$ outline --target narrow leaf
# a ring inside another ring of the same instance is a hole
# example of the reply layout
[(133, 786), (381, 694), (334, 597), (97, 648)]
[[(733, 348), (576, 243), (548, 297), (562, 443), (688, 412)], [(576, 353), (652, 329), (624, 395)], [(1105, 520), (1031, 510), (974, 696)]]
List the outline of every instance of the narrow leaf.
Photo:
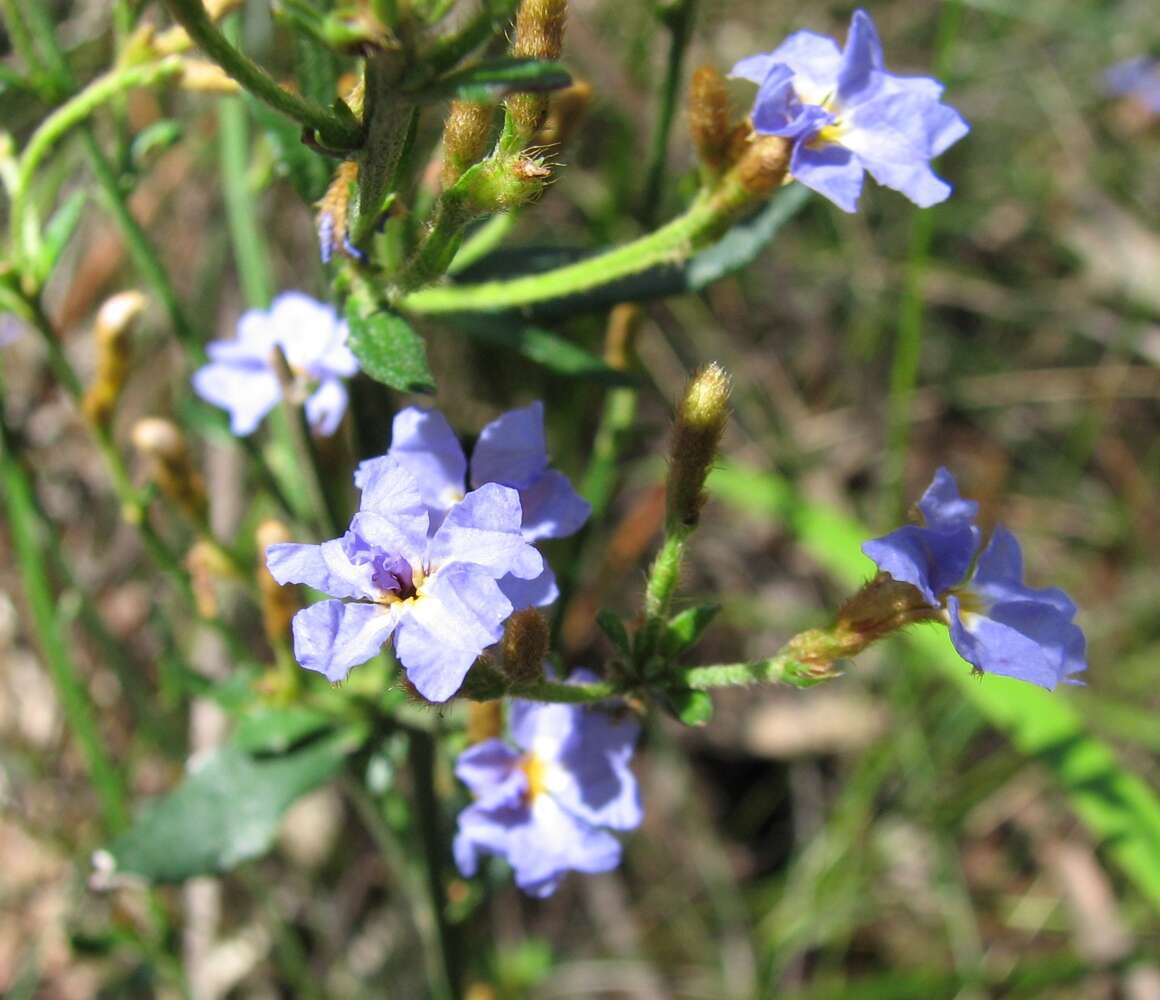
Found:
[(475, 101), (488, 101), (516, 92), (544, 92), (563, 88), (571, 85), (572, 77), (565, 68), (556, 62), (523, 58), (505, 57), (478, 63), (446, 76), (424, 88), (420, 99), (437, 99), (448, 96)]
[(669, 658), (677, 656), (695, 644), (720, 610), (720, 606), (715, 604), (706, 604), (686, 609), (675, 616), (667, 623), (662, 641), (664, 654)]
[(57, 210), (44, 228), (43, 242), (35, 262), (35, 272), (42, 282), (48, 279), (72, 237), (82, 216), (87, 197), (83, 190), (76, 190), (69, 196), (61, 207)]
[(363, 371), (373, 379), (399, 391), (426, 393), (434, 392), (434, 378), (429, 368), (424, 341), (404, 318), (396, 314), (383, 311), (365, 314), (356, 299), (351, 299), (345, 309), (350, 331), (349, 344)]
[(233, 744), (243, 750), (253, 753), (284, 753), (295, 745), (327, 728), (332, 722), (331, 716), (319, 710), (300, 705), (276, 706), (259, 704), (253, 706), (239, 719), (233, 735)]
[(629, 636), (621, 619), (614, 613), (607, 609), (600, 609), (595, 617), (598, 625), (620, 653), (627, 657), (631, 657), (631, 644)]
[(695, 727), (706, 725), (711, 719), (713, 712), (713, 702), (711, 696), (705, 691), (683, 689), (663, 691), (662, 698), (666, 708), (680, 721), (685, 725)]

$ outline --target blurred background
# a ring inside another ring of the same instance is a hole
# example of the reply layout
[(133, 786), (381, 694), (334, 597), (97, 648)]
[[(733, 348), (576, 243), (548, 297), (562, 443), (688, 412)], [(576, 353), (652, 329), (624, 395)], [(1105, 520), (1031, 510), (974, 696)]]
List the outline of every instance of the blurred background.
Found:
[[(895, 526), (941, 464), (954, 469), (963, 492), (1020, 535), (1032, 584), (1062, 586), (1076, 601), (1089, 643), (1088, 687), (1057, 692), (1113, 777), (1070, 772), (1013, 730), (994, 681), (956, 680), (922, 642), (890, 641), (863, 654), (840, 680), (812, 689), (720, 692), (713, 721), (697, 730), (654, 716), (636, 760), (647, 813), (617, 873), (569, 880), (548, 902), (527, 901), (497, 870), (485, 890), (451, 883), (470, 966), (470, 998), (1160, 997), (1160, 810), (1155, 800), (1160, 758), (1160, 118), (1139, 101), (1105, 93), (1103, 71), (1160, 43), (1154, 3), (1049, 0), (871, 3), (891, 71), (937, 75), (973, 130), (937, 164), (956, 193), (928, 212), (869, 182), (856, 216), (813, 197), (750, 267), (697, 293), (644, 303), (634, 344), (643, 384), (608, 509), (583, 536), (549, 552), (570, 583), (556, 626), (566, 663), (598, 667), (610, 651), (592, 621), (597, 607), (635, 608), (663, 515), (662, 458), (671, 407), (691, 369), (717, 359), (737, 380), (724, 470), (691, 551), (683, 598), (725, 605), (691, 663), (769, 656), (792, 632), (822, 622), (866, 572), (849, 527), (879, 534)], [(0, 991), (10, 997), (176, 995), (172, 973), (184, 963), (198, 996), (425, 996), (408, 894), (334, 787), (300, 800), (286, 817), (275, 852), (227, 877), (155, 892), (91, 889), (90, 853), (102, 844), (95, 801), (48, 667), (34, 641), (10, 532), (0, 533)], [(75, 585), (61, 593), (69, 643), (111, 752), (137, 799), (171, 788), (191, 751), (221, 739), (225, 721), (194, 706), (198, 686), (173, 665), (171, 621), (184, 614), (122, 522), (104, 470), (69, 400), (49, 377), (39, 340), (0, 317), (7, 420), (19, 429), (41, 509)], [(628, 239), (679, 212), (695, 191), (695, 162), (679, 105), (658, 184), (648, 170), (674, 32), (688, 17), (681, 85), (699, 64), (728, 67), (802, 27), (843, 38), (852, 7), (843, 3), (573, 1), (563, 61), (592, 88), (585, 116), (560, 154), (559, 181), (516, 221), (507, 246), (599, 247)], [(212, 96), (136, 91), (96, 133), (118, 162), (134, 214), (159, 247), (199, 339), (229, 336), (246, 302), (223, 205), (221, 103)], [(580, 481), (608, 386), (546, 369), (433, 322), (425, 326), (441, 409), (467, 434), (510, 407), (545, 398), (555, 464)], [(45, 167), (62, 198), (86, 192), (80, 227), (47, 293), (48, 309), (80, 371), (93, 371), (92, 316), (106, 296), (142, 283), (75, 141), (60, 146)], [(259, 213), (274, 286), (327, 295), (305, 192), (328, 178), (322, 159), (294, 179), (267, 113), (247, 111), (243, 173)], [(151, 298), (140, 353), (115, 426), (121, 442), (142, 415), (176, 414), (190, 426), (188, 373), (162, 308)], [(87, 80), (108, 65), (116, 36), (109, 3), (45, 1), (77, 76)], [(195, 446), (220, 525), (251, 524), (243, 450), (211, 427)], [(240, 25), (247, 50), (279, 76), (291, 76), (293, 44), (262, 0), (250, 0)], [(51, 106), (10, 87), (0, 91), (0, 122), (20, 146)], [(553, 331), (599, 354), (610, 327), (608, 310), (544, 320)], [(235, 664), (205, 635), (191, 656), (202, 677), (226, 683)], [(1100, 819), (1090, 808), (1123, 772), (1143, 794)], [(362, 406), (383, 408), (383, 450), (392, 412), (410, 400), (367, 385)], [(344, 477), (355, 445), (344, 440), (325, 458)], [(752, 85), (730, 84), (738, 119), (749, 109)], [(86, 627), (83, 605), (101, 616), (104, 642)], [(460, 795), (444, 766), (440, 794)], [(159, 524), (166, 538), (181, 539), (180, 523)]]

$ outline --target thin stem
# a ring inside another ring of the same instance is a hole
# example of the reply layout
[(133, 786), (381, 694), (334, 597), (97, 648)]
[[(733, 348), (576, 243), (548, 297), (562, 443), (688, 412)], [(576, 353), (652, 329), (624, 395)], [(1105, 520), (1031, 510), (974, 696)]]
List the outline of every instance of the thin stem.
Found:
[(366, 828), (374, 840), (389, 869), (401, 883), (407, 897), (412, 904), (410, 914), (423, 946), (423, 953), (428, 975), (428, 995), (434, 1000), (453, 1000), (455, 995), (447, 978), (440, 940), (436, 932), (437, 918), (429, 893), (422, 884), (423, 874), (419, 872), (411, 854), (400, 841), (383, 815), (380, 807), (371, 794), (356, 778), (345, 781), (344, 786)]
[(668, 531), (660, 551), (654, 561), (649, 573), (644, 598), (644, 621), (637, 637), (634, 652), (638, 667), (646, 668), (649, 660), (658, 649), (679, 580), (685, 548), (692, 529), (678, 524)]
[(447, 270), (448, 274), (454, 275), (463, 271), (489, 254), (501, 244), (511, 232), (519, 220), (519, 210), (511, 210), (494, 216), (480, 226), (464, 239)]
[(468, 311), (501, 311), (574, 295), (621, 279), (660, 264), (676, 265), (717, 237), (761, 197), (746, 189), (735, 172), (725, 176), (717, 188), (698, 197), (687, 211), (661, 228), (627, 244), (563, 267), (516, 279), (467, 285), (423, 288), (402, 296), (397, 304), (414, 313), (432, 314)]
[(671, 35), (665, 79), (661, 94), (661, 101), (651, 147), (641, 217), (646, 227), (654, 224), (660, 204), (666, 172), (668, 143), (675, 112), (684, 56), (691, 36), (697, 0), (676, 0), (672, 5), (657, 12), (657, 16), (668, 26)]
[(115, 70), (96, 79), (46, 118), (31, 136), (20, 159), (17, 182), (12, 199), (10, 227), (13, 245), (22, 247), (29, 256), (38, 240), (35, 221), (30, 218), (28, 203), (34, 179), (44, 159), (52, 148), (67, 132), (81, 124), (96, 110), (116, 96), (134, 88), (150, 86), (182, 71), (182, 60), (176, 57), (170, 57), (155, 63), (148, 63)]
[[(219, 102), (218, 115), (220, 134), (220, 162), (227, 219), (244, 297), (251, 308), (263, 308), (269, 305), (273, 292), (273, 284), (265, 245), (259, 230), (254, 197), (247, 182), (247, 166), (249, 158), (246, 108), (241, 98), (225, 98)], [(225, 29), (233, 38), (232, 24)]]
[(511, 686), (507, 692), (510, 696), (528, 700), (572, 704), (578, 704), (602, 701), (618, 694), (620, 689), (611, 682), (595, 682), (580, 684), (566, 683), (542, 679)]
[(7, 523), (19, 566), (33, 624), (47, 665), (72, 733), (76, 739), (96, 791), (107, 831), (114, 832), (124, 827), (128, 818), (126, 789), (118, 769), (107, 752), (96, 721), (97, 717), (77, 666), (71, 657), (43, 558), (42, 537), (52, 531), (39, 516), (40, 505), (31, 483), (17, 458), (16, 437), (3, 418), (3, 387), (0, 383), (0, 479)]
[(757, 684), (786, 684), (798, 687), (809, 686), (822, 678), (802, 679), (810, 668), (787, 653), (782, 652), (773, 657), (765, 660), (738, 663), (703, 666), (675, 670), (673, 677), (678, 683), (690, 689), (707, 690), (720, 687), (747, 686)]
[(245, 89), (280, 113), (317, 132), (322, 142), (331, 148), (356, 149), (362, 141), (362, 129), (356, 121), (341, 118), (319, 105), (283, 88), (263, 69), (232, 45), (212, 21), (200, 0), (166, 0), (166, 6), (202, 51)]

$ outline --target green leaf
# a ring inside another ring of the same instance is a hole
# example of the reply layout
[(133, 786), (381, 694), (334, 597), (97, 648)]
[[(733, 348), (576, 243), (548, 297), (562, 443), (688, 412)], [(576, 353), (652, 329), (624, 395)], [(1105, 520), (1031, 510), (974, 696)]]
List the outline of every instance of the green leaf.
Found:
[(87, 197), (83, 190), (77, 190), (72, 193), (55, 213), (44, 228), (43, 242), (35, 262), (34, 271), (42, 283), (48, 279), (73, 235), (82, 216)]
[(670, 659), (679, 655), (697, 642), (704, 631), (720, 610), (720, 604), (706, 604), (686, 609), (670, 619), (666, 626), (662, 641), (663, 652)]
[(504, 57), (480, 62), (448, 75), (427, 86), (417, 97), (424, 100), (434, 100), (449, 96), (474, 101), (490, 101), (515, 92), (544, 92), (564, 88), (572, 83), (571, 75), (559, 63), (525, 58)]
[(315, 742), (288, 755), (261, 759), (233, 746), (224, 747), (200, 763), (175, 790), (149, 803), (127, 831), (107, 848), (114, 862), (114, 873), (134, 874), (156, 882), (174, 882), (201, 875), (225, 872), (265, 852), (274, 840), (280, 819), (293, 801), (330, 779), (362, 741), (362, 734), (349, 729)]
[(359, 361), (362, 371), (377, 381), (397, 390), (407, 392), (432, 393), (435, 389), (434, 378), (429, 368), (424, 341), (402, 316), (383, 311), (366, 314), (355, 298), (348, 300), (346, 315), (350, 330), (349, 345)]
[(144, 171), (161, 154), (175, 145), (183, 138), (184, 127), (181, 122), (171, 119), (162, 119), (143, 128), (133, 139), (130, 148), (130, 158), (136, 169)]
[(278, 172), (286, 178), (305, 202), (312, 205), (321, 198), (326, 191), (332, 172), (332, 165), (323, 155), (312, 150), (302, 142), (302, 132), (301, 128), (260, 101), (247, 99), (247, 107), (264, 132), (276, 159)]
[(486, 317), (463, 317), (457, 328), (474, 339), (504, 346), (554, 373), (568, 377), (613, 386), (637, 386), (640, 380), (632, 374), (611, 367), (594, 354), (556, 334), (540, 327), (525, 325), (505, 320), (495, 322)]
[[(907, 632), (901, 637), (923, 661), (939, 671), (991, 724), (1004, 733), (1021, 752), (1041, 763), (1060, 785), (1074, 809), (1111, 858), (1154, 905), (1160, 906), (1160, 800), (1147, 784), (1120, 763), (1111, 749), (1088, 731), (1083, 692), (1071, 690), (1052, 692), (1000, 676), (973, 677), (969, 666), (956, 654), (945, 629)], [(860, 544), (874, 534), (848, 518), (802, 498), (785, 479), (735, 464), (713, 470), (707, 484), (713, 497), (738, 509), (774, 519), (788, 527), (806, 550), (836, 578), (853, 589), (876, 572), (873, 563), (860, 552)]]
[(238, 720), (233, 736), (233, 745), (252, 753), (284, 753), (295, 745), (329, 727), (334, 719), (326, 713), (310, 707), (299, 705), (280, 706), (255, 704)]
[(706, 725), (711, 719), (713, 712), (713, 701), (708, 692), (688, 689), (677, 689), (662, 692), (662, 698), (666, 708), (680, 721), (685, 725), (695, 727)]
[(596, 619), (598, 625), (620, 653), (627, 657), (631, 657), (631, 642), (627, 631), (621, 619), (613, 612), (607, 609), (602, 609), (597, 612)]

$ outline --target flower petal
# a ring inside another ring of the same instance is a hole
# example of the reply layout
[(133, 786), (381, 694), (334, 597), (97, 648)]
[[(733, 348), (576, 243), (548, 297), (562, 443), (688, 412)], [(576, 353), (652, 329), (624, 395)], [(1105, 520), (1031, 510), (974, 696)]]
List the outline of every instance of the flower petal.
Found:
[(839, 105), (844, 106), (858, 99), (859, 95), (872, 85), (873, 78), (884, 70), (884, 64), (882, 46), (872, 19), (866, 11), (859, 9), (853, 14), (837, 77), (837, 97)]
[(267, 568), (279, 584), (303, 584), (334, 597), (373, 599), (376, 592), (372, 582), (372, 567), (368, 564), (355, 564), (349, 558), (342, 540), (330, 540), (319, 545), (291, 543), (279, 543), (269, 546), (266, 551)]
[(839, 145), (829, 144), (813, 146), (799, 139), (792, 154), (790, 171), (794, 179), (822, 195), (846, 212), (853, 213), (856, 209), (863, 182), (863, 168), (857, 157), (849, 150)]
[(433, 511), (441, 513), (463, 498), (467, 465), (467, 460), (459, 440), (443, 415), (435, 410), (408, 407), (396, 414), (392, 426), (391, 445), (387, 455), (396, 461), (414, 477), (423, 501)]
[(558, 470), (547, 470), (519, 492), (522, 515), (522, 534), (527, 541), (567, 537), (580, 529), (591, 514), (591, 505), (576, 492), (568, 478)]
[(475, 446), (471, 460), (471, 481), (473, 489), (490, 482), (519, 488), (528, 485), (548, 467), (548, 461), (543, 421), (543, 403), (536, 401), (526, 407), (507, 412), (484, 427)]
[(640, 731), (639, 723), (629, 715), (617, 716), (600, 709), (582, 707), (579, 722), (562, 748), (555, 768), (549, 769), (548, 790), (565, 809), (591, 825), (618, 830), (631, 830), (639, 826), (644, 816), (637, 781), (629, 766)]
[(961, 497), (953, 475), (946, 467), (938, 467), (931, 482), (917, 505), (926, 527), (944, 531), (954, 531), (972, 525), (978, 512), (978, 503)]
[(322, 673), (332, 682), (342, 681), (352, 668), (374, 657), (390, 636), (398, 620), (397, 608), (365, 603), (345, 603), (336, 599), (317, 603), (297, 613), (292, 624), (295, 657), (303, 667)]
[(305, 402), (305, 414), (308, 422), (320, 436), (332, 436), (339, 426), (348, 404), (348, 394), (345, 386), (338, 378), (327, 378), (321, 382), (316, 390)]
[(984, 598), (988, 606), (1015, 601), (1039, 602), (1049, 605), (1068, 620), (1076, 614), (1076, 606), (1064, 592), (1057, 588), (1033, 588), (1023, 584), (1023, 561), (1020, 546), (1013, 533), (1001, 525), (997, 525), (986, 548), (980, 557), (970, 585), (972, 591)]
[(977, 544), (976, 529), (967, 527), (954, 531), (939, 531), (908, 524), (880, 538), (864, 542), (861, 550), (877, 564), (880, 571), (888, 573), (893, 579), (914, 585), (932, 606), (939, 607), (943, 593), (962, 581), (968, 572)]
[(516, 885), (528, 894), (541, 898), (551, 895), (567, 872), (598, 873), (612, 870), (620, 864), (622, 849), (619, 841), (607, 831), (589, 826), (567, 812), (549, 795), (539, 795), (531, 803), (531, 823), (513, 828), (510, 834), (508, 859), (514, 869)]
[(284, 352), (291, 368), (311, 371), (331, 348), (340, 329), (341, 321), (333, 307), (298, 291), (286, 291), (275, 298), (269, 311), (270, 321), (274, 328), (277, 342)]
[(354, 479), (357, 487), (362, 491), (360, 511), (373, 513), (386, 518), (406, 519), (413, 529), (419, 519), (426, 519), (428, 516), (416, 479), (391, 456), (384, 456), (361, 463)]
[(528, 790), (527, 777), (519, 765), (522, 754), (498, 739), (489, 739), (463, 750), (456, 761), (455, 774), (468, 788), (483, 806), (519, 805)]
[(418, 599), (404, 608), (395, 641), (395, 651), (411, 682), (423, 697), (432, 702), (445, 701), (459, 689), (467, 672), (482, 651), (503, 637), (502, 623), (512, 612), (512, 606), (487, 572), (470, 565), (454, 565), (437, 571)]
[(428, 552), (431, 565), (472, 564), (486, 569), (496, 578), (510, 573), (522, 579), (533, 579), (543, 572), (543, 559), (539, 552), (525, 540), (521, 532), (522, 511), (518, 493), (513, 489), (493, 483), (485, 483), (452, 508), (430, 542)]
[(512, 604), (513, 609), (517, 611), (532, 607), (545, 607), (555, 602), (559, 597), (559, 589), (555, 575), (545, 559), (543, 572), (538, 576), (529, 580), (524, 580), (509, 574), (498, 579), (499, 588)]
[(192, 377), (193, 388), (202, 399), (229, 412), (232, 434), (246, 436), (254, 432), (263, 419), (281, 399), (281, 388), (275, 375), (269, 368), (225, 362), (214, 361), (197, 370)]

